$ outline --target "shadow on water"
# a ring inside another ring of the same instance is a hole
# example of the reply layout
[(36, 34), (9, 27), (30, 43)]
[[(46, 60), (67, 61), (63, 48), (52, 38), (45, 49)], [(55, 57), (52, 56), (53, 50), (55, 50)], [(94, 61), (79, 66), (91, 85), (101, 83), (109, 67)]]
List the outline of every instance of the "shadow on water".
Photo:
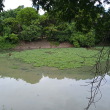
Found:
[[(8, 59), (8, 57), (6, 58), (0, 58), (0, 89), (1, 87), (0, 94), (0, 105), (0, 110), (2, 110), (2, 106), (5, 105), (5, 107), (9, 110), (11, 109), (9, 108), (13, 108), (13, 110), (84, 110), (84, 109), (87, 105), (88, 101), (87, 101), (86, 97), (89, 97), (90, 93), (90, 92), (86, 91), (90, 89), (90, 87), (88, 86), (82, 86), (80, 85), (85, 85), (85, 82), (90, 81), (94, 78), (94, 74), (89, 71), (92, 67), (86, 67), (75, 69), (60, 70), (56, 68), (51, 67), (35, 67), (31, 64), (22, 63), (22, 62), (16, 59)], [(108, 80), (107, 84), (101, 88), (102, 93), (104, 94), (100, 102), (98, 103), (97, 104), (97, 108), (96, 108), (92, 105), (89, 110), (109, 110), (110, 106), (110, 100), (108, 96), (110, 92), (110, 77), (108, 74), (106, 77)], [(97, 100), (98, 96), (98, 94), (96, 98)]]

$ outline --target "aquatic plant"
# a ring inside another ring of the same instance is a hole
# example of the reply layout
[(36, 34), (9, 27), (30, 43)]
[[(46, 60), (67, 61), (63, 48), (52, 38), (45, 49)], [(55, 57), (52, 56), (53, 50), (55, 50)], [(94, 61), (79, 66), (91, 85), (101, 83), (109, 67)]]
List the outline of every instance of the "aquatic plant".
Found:
[(18, 69), (18, 66), (12, 66), (12, 69)]
[[(90, 50), (92, 49), (87, 50), (86, 48), (53, 48), (49, 49), (39, 49), (27, 50), (19, 52), (12, 52), (12, 54), (9, 58), (11, 59), (16, 58), (20, 59), (25, 63), (33, 63), (33, 66), (36, 67), (47, 66), (52, 67), (56, 67), (60, 69), (61, 69), (78, 68), (84, 66), (93, 66), (96, 62), (97, 59), (99, 55), (98, 53), (101, 51), (97, 50)], [(7, 56), (7, 54), (0, 54), (0, 57)], [(107, 56), (105, 55), (104, 59), (101, 61), (105, 61)], [(106, 53), (106, 48), (105, 51)]]

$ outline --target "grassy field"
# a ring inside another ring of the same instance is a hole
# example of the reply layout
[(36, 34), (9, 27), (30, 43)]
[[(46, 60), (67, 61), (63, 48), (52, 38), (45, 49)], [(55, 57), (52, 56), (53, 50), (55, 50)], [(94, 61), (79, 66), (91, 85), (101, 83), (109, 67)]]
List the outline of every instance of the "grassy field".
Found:
[[(52, 67), (56, 67), (60, 69), (61, 69), (78, 68), (84, 66), (93, 66), (96, 62), (96, 61), (98, 58), (100, 54), (99, 53), (101, 48), (99, 47), (97, 47), (97, 50), (90, 50), (92, 49), (87, 50), (86, 48), (60, 48), (44, 49), (39, 49), (27, 50), (19, 52), (14, 52), (10, 53), (13, 55), (9, 56), (9, 53), (0, 54), (0, 57), (4, 57), (8, 56), (10, 59), (17, 58), (22, 60), (23, 62), (28, 63), (33, 63), (33, 66), (36, 67), (47, 66)], [(105, 55), (103, 60), (102, 61), (106, 60), (107, 56), (108, 55)], [(106, 48), (104, 52), (107, 52), (105, 51), (109, 48)]]

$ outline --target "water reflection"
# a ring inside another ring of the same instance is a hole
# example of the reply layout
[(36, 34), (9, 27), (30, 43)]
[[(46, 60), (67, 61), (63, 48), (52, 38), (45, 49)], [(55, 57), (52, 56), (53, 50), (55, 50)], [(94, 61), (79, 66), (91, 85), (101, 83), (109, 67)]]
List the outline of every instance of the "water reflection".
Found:
[[(62, 70), (58, 71), (60, 70), (56, 68), (44, 67), (33, 67), (33, 65), (31, 64), (26, 64), (21, 62), (16, 59), (11, 60), (13, 59), (4, 58), (0, 58), (0, 74), (2, 78), (4, 77), (8, 77), (16, 79), (16, 80), (21, 79), (27, 82), (28, 83), (34, 84), (39, 82), (39, 81), (42, 77), (42, 75), (47, 76), (50, 78), (64, 79), (66, 76), (66, 78), (79, 80), (80, 79), (91, 79), (95, 76), (91, 73), (88, 73), (88, 71), (86, 72), (82, 70), (88, 69), (89, 71), (89, 66), (88, 68), (86, 67), (79, 69), (74, 69)], [(17, 69), (12, 68), (14, 67), (17, 67)]]
[[(30, 64), (25, 64), (15, 59), (14, 60), (10, 60), (5, 58), (1, 58), (0, 61), (0, 110), (2, 110), (2, 107), (4, 104), (6, 109), (9, 110), (13, 107), (13, 110), (82, 110), (87, 106), (88, 100), (85, 98), (90, 96), (90, 94), (87, 90), (91, 89), (90, 88), (89, 86), (85, 87), (80, 85), (85, 85), (85, 82), (91, 81), (94, 76), (94, 75), (90, 73), (86, 73), (83, 71), (85, 68), (89, 70), (90, 68), (85, 67), (81, 69), (67, 70), (60, 70), (60, 71), (56, 68), (41, 67), (35, 68)], [(109, 96), (110, 90), (110, 76), (106, 74), (106, 78), (108, 82), (103, 86), (100, 88), (103, 95), (102, 99), (98, 102), (96, 108), (92, 105), (89, 110), (109, 110), (110, 106), (110, 100), (108, 96)], [(12, 66), (18, 66), (18, 68), (13, 70)], [(99, 97), (97, 94), (97, 98)]]

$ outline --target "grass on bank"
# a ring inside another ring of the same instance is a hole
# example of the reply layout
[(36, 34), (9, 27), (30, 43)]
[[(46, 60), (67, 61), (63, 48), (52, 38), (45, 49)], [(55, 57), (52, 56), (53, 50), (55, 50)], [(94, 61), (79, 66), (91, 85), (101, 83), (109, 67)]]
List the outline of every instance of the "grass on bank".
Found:
[[(23, 62), (28, 63), (33, 63), (33, 66), (36, 67), (47, 66), (52, 67), (56, 67), (60, 69), (61, 69), (78, 68), (84, 66), (92, 66), (94, 65), (96, 61), (99, 56), (99, 51), (100, 47), (99, 49), (97, 46), (98, 50), (89, 50), (91, 49), (87, 50), (86, 48), (59, 48), (43, 49), (39, 49), (27, 50), (19, 52), (14, 52), (10, 53), (13, 54), (9, 57), (9, 53), (0, 54), (0, 57), (5, 57), (7, 56), (11, 59), (16, 58), (21, 59)], [(106, 60), (107, 56), (106, 54), (104, 58), (102, 61)], [(107, 49), (106, 48), (104, 52), (106, 52)], [(84, 58), (84, 57), (88, 57), (88, 58)], [(89, 58), (90, 56), (92, 58)]]

